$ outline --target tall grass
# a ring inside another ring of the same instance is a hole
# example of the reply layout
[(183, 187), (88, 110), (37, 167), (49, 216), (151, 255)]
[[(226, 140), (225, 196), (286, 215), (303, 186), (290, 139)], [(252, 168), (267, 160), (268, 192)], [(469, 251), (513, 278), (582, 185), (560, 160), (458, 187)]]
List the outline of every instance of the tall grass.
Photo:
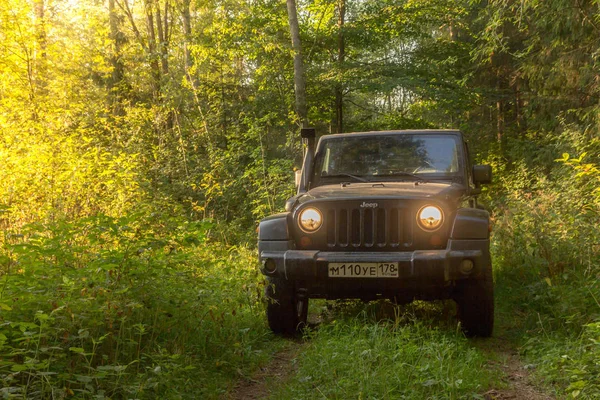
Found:
[[(307, 334), (308, 342), (306, 349), (297, 360), (298, 372), (285, 387), (274, 394), (273, 399), (351, 399), (369, 398), (374, 399), (445, 399), (480, 398), (493, 381), (492, 372), (485, 368), (487, 358), (467, 340), (455, 324), (444, 325), (430, 319), (422, 314), (417, 318), (403, 308), (391, 307), (393, 313), (382, 319), (373, 312), (374, 305), (351, 309), (359, 313), (338, 312), (338, 318)], [(447, 310), (441, 310), (436, 317), (445, 314)], [(425, 307), (436, 307), (426, 303)]]
[(78, 397), (83, 398), (214, 398), (225, 392), (234, 380), (251, 371), (279, 347), (264, 340), (269, 334), (263, 321), (262, 286), (253, 251), (237, 247), (228, 248), (205, 241), (210, 223), (189, 223), (179, 219), (141, 212), (121, 218), (100, 216), (49, 225), (30, 225), (17, 232), (6, 232), (3, 239), (0, 266), (0, 392), (4, 397), (29, 399)]
[[(600, 340), (598, 325), (600, 321), (600, 232), (597, 228), (600, 212), (600, 199), (598, 190), (600, 179), (597, 166), (584, 157), (573, 159), (565, 154), (551, 166), (537, 166), (522, 161), (512, 173), (503, 172), (500, 186), (495, 188), (495, 223), (492, 249), (494, 254), (496, 286), (498, 290), (497, 310), (508, 331), (517, 342), (539, 381), (557, 391), (561, 397), (600, 398), (599, 376)], [(581, 140), (580, 135), (573, 134), (570, 144), (573, 151), (592, 151), (599, 141)], [(554, 149), (546, 149), (551, 154)]]

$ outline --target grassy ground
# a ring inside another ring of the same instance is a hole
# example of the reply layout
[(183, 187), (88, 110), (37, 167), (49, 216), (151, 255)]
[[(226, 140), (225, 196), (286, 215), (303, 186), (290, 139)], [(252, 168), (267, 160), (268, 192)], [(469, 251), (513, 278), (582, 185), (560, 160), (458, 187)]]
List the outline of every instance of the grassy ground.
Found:
[(359, 302), (334, 303), (334, 307), (325, 309), (321, 301), (312, 305), (312, 311), (325, 315), (325, 322), (306, 332), (306, 348), (296, 361), (298, 370), (286, 384), (278, 388), (272, 399), (314, 398), (378, 398), (435, 399), (480, 398), (491, 389), (494, 394), (515, 377), (505, 375), (528, 376), (514, 388), (507, 389), (507, 393), (525, 398), (575, 398), (594, 399), (600, 397), (600, 363), (600, 326), (597, 322), (600, 311), (593, 288), (600, 287), (597, 279), (570, 274), (552, 282), (530, 273), (523, 274), (523, 268), (512, 268), (497, 262), (496, 273), (496, 327), (493, 339), (466, 339), (458, 328), (452, 302), (417, 303), (397, 308), (385, 302), (366, 305)]
[(365, 305), (359, 302), (347, 302), (326, 313), (333, 319), (306, 333), (308, 345), (298, 360), (298, 371), (285, 386), (280, 388), (271, 398), (278, 399), (315, 398), (342, 399), (354, 398), (389, 399), (434, 399), (483, 398), (480, 394), (496, 383), (494, 373), (486, 367), (487, 357), (468, 341), (460, 331), (452, 315), (452, 307), (447, 303), (427, 303), (419, 302), (403, 307), (396, 307), (384, 302)]
[(551, 281), (543, 279), (524, 279), (511, 270), (497, 270), (496, 285), (498, 296), (496, 316), (500, 329), (495, 333), (505, 336), (518, 350), (537, 383), (547, 391), (555, 393), (558, 398), (578, 398), (593, 399), (600, 398), (600, 332), (600, 304), (596, 303), (594, 293), (600, 293), (600, 277), (593, 277), (571, 273)]
[[(223, 246), (205, 241), (210, 224), (191, 224), (184, 221), (135, 215), (120, 218), (98, 217), (46, 226), (33, 225), (16, 232), (5, 232), (0, 255), (0, 392), (4, 398), (30, 399), (61, 398), (101, 399), (106, 398), (218, 398), (229, 392), (240, 380), (248, 379), (290, 341), (273, 336), (266, 326), (262, 295), (263, 285), (253, 249)], [(502, 387), (495, 352), (489, 350), (488, 340), (468, 341), (458, 328), (452, 302), (422, 303), (397, 308), (385, 302), (366, 304), (358, 302), (335, 303), (313, 302), (311, 310), (325, 321), (308, 329), (302, 351), (296, 358), (294, 374), (272, 394), (277, 399), (310, 398), (436, 399), (481, 398), (488, 389)], [(566, 274), (550, 282), (531, 274), (522, 276), (524, 268), (509, 269), (500, 262), (496, 263), (497, 327), (495, 334), (520, 351), (538, 382), (561, 397), (596, 398), (600, 395), (600, 324), (600, 305), (596, 301), (600, 286), (597, 276)]]
[(2, 243), (0, 283), (0, 393), (3, 398), (31, 399), (62, 398), (219, 398), (233, 382), (265, 363), (285, 343), (271, 335), (264, 322), (263, 285), (256, 266), (256, 256), (252, 250), (207, 243), (204, 238), (210, 226), (175, 220), (158, 223), (140, 215), (121, 218), (100, 217), (50, 226), (29, 226), (18, 232), (7, 232)]

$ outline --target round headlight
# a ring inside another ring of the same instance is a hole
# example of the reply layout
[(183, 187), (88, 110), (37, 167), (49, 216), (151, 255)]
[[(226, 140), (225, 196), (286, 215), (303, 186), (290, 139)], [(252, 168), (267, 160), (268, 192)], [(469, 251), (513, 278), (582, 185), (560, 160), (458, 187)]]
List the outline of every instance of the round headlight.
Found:
[(299, 215), (298, 221), (300, 226), (302, 230), (308, 233), (312, 233), (316, 231), (321, 227), (322, 223), (322, 216), (319, 210), (315, 208), (305, 208)]
[(438, 229), (442, 224), (443, 220), (443, 212), (439, 207), (435, 206), (423, 206), (417, 214), (417, 220), (421, 228), (428, 231), (434, 231)]

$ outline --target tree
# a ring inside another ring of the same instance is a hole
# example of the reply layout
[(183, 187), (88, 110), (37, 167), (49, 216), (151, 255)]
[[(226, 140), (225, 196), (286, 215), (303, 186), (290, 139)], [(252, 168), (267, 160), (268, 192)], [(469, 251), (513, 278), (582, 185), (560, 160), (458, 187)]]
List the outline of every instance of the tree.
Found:
[(344, 29), (346, 6), (346, 0), (338, 0), (338, 57), (337, 61), (338, 65), (338, 71), (337, 84), (335, 88), (335, 99), (336, 121), (336, 133), (343, 133), (343, 78), (343, 68), (345, 60), (345, 48)]
[(306, 94), (305, 70), (302, 55), (302, 49), (300, 37), (300, 31), (298, 22), (296, 4), (295, 0), (287, 0), (287, 8), (292, 46), (294, 54), (294, 82), (296, 105), (296, 110), (302, 127), (308, 127), (308, 118)]
[(121, 30), (121, 19), (115, 8), (115, 0), (109, 0), (108, 4), (110, 32), (110, 38), (113, 43), (112, 53), (110, 56), (110, 61), (112, 68), (111, 76), (108, 82), (108, 87), (111, 94), (112, 109), (115, 115), (122, 115), (123, 111), (122, 104), (125, 88), (127, 84), (125, 80), (125, 68), (123, 60), (123, 53), (122, 48), (126, 41), (123, 33)]

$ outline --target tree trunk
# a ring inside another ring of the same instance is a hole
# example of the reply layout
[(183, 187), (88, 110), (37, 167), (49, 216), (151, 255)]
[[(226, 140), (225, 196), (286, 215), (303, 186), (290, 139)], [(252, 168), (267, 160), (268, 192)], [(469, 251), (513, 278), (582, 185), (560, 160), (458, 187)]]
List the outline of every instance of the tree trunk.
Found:
[[(168, 16), (168, 9), (169, 1), (165, 0), (164, 16), (164, 20), (161, 14), (160, 0), (155, 0), (156, 18), (156, 24), (158, 37), (157, 50), (157, 56), (160, 60), (161, 76), (167, 76), (169, 72), (168, 55), (168, 33), (169, 29)], [(171, 108), (167, 114), (165, 123), (166, 129), (172, 129), (173, 128), (175, 117), (174, 112)], [(162, 99), (161, 93), (159, 94), (160, 101)]]
[(34, 57), (34, 74), (35, 87), (37, 91), (42, 93), (46, 91), (47, 71), (47, 36), (45, 26), (45, 7), (44, 0), (35, 0), (34, 3), (35, 25), (35, 30), (37, 43), (37, 47), (39, 50), (39, 54), (36, 50)]
[(516, 116), (518, 132), (523, 138), (527, 129), (527, 122), (524, 114), (525, 104), (523, 97), (523, 78), (518, 77), (514, 86), (515, 96)]
[(497, 141), (501, 144), (503, 139), (504, 133), (504, 124), (505, 120), (504, 115), (504, 101), (502, 100), (498, 100), (496, 104), (497, 120), (496, 119), (497, 131)]
[(290, 30), (294, 55), (294, 76), (295, 96), (296, 110), (302, 127), (307, 127), (308, 125), (305, 76), (304, 67), (302, 58), (298, 19), (297, 18), (297, 12), (295, 0), (287, 0), (287, 7)]
[(189, 71), (192, 66), (191, 52), (190, 51), (189, 46), (191, 39), (191, 21), (190, 6), (191, 0), (183, 0), (182, 4), (182, 8), (181, 12), (183, 21), (184, 45), (184, 66), (187, 77), (191, 80), (191, 78), (189, 75)]
[(132, 11), (129, 5), (129, 0), (125, 0), (121, 3), (119, 0), (115, 0), (116, 4), (125, 12), (131, 25), (131, 27), (138, 42), (143, 50), (147, 51), (147, 47), (145, 42), (138, 29), (133, 16)]
[(337, 133), (343, 133), (343, 65), (345, 61), (345, 42), (343, 28), (344, 30), (345, 14), (345, 0), (338, 0), (338, 73), (335, 91), (336, 128)]
[(115, 0), (109, 0), (109, 14), (110, 38), (113, 43), (113, 50), (110, 56), (110, 62), (112, 67), (111, 76), (108, 83), (108, 87), (111, 94), (112, 110), (115, 115), (122, 115), (123, 111), (120, 103), (123, 93), (122, 94), (124, 83), (124, 67), (121, 56), (122, 56), (121, 49), (124, 42), (124, 36), (120, 29), (120, 21), (115, 9)]
[(161, 11), (159, 2), (156, 3), (156, 19), (158, 38), (158, 51), (160, 58), (162, 74), (167, 75), (169, 70), (168, 63), (168, 41), (167, 37), (168, 31), (168, 20), (167, 16), (168, 10), (168, 0), (165, 3), (165, 9), (164, 22), (161, 16)]
[(150, 63), (153, 80), (153, 95), (155, 99), (158, 99), (160, 92), (160, 85), (161, 73), (158, 60), (156, 36), (154, 24), (154, 18), (152, 8), (153, 0), (146, 0), (145, 7), (148, 31), (148, 51), (150, 59)]

